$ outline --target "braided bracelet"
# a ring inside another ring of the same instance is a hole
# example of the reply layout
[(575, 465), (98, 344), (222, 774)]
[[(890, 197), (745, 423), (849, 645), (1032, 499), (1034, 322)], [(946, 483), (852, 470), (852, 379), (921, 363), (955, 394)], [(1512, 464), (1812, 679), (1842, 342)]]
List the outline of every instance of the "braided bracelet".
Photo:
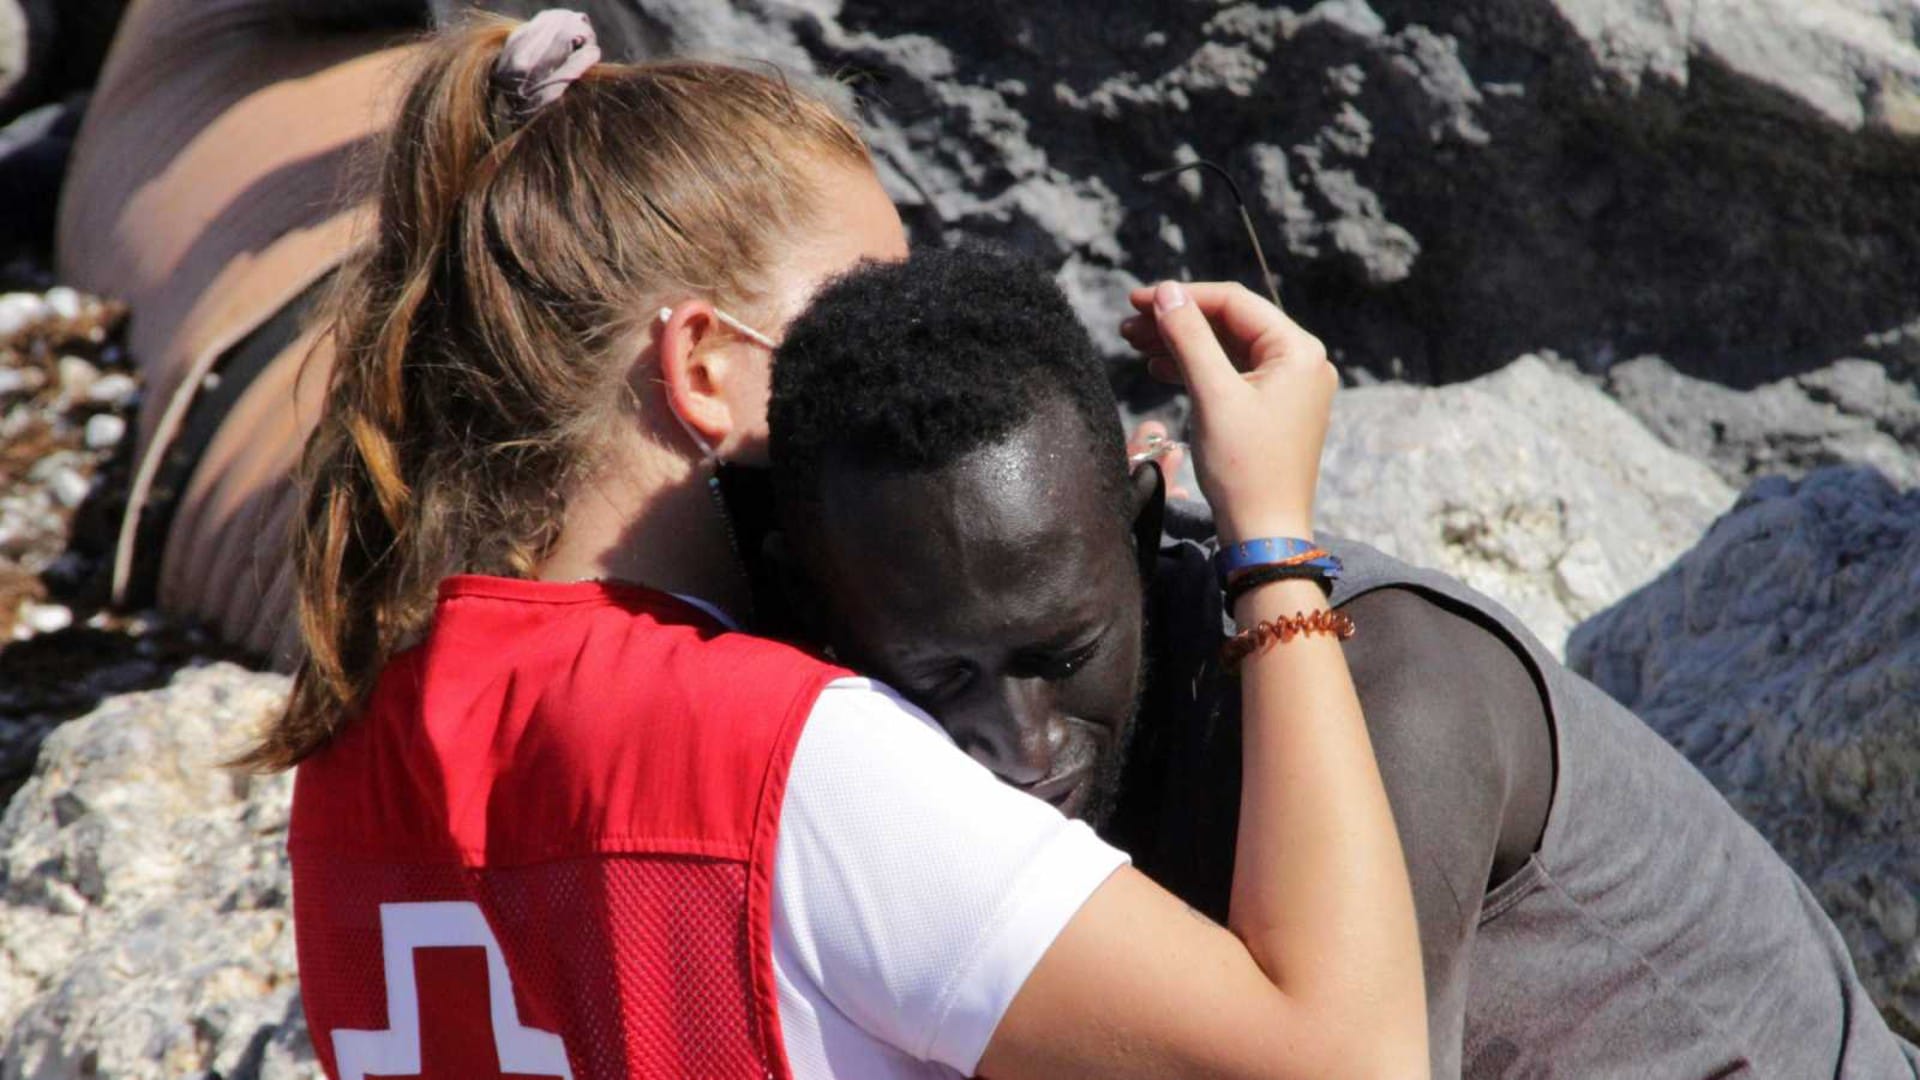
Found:
[(1282, 580), (1310, 580), (1319, 585), (1326, 594), (1331, 596), (1334, 581), (1341, 573), (1337, 566), (1330, 567), (1322, 563), (1308, 563), (1299, 565), (1277, 565), (1258, 567), (1244, 572), (1232, 580), (1226, 588), (1223, 598), (1225, 612), (1231, 616), (1239, 599), (1253, 589)]
[(1343, 641), (1354, 637), (1355, 629), (1352, 619), (1340, 611), (1320, 610), (1309, 614), (1301, 613), (1258, 622), (1251, 627), (1236, 634), (1222, 645), (1221, 662), (1228, 671), (1235, 670), (1244, 659), (1257, 652), (1262, 652), (1276, 642), (1284, 644), (1301, 635), (1326, 634)]

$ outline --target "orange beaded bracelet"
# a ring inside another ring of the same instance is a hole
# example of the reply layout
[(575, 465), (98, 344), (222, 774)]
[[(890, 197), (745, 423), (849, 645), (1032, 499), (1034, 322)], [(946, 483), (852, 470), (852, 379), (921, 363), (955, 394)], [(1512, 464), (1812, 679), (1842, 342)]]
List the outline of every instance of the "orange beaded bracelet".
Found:
[(1298, 635), (1327, 634), (1343, 641), (1354, 637), (1355, 627), (1350, 617), (1339, 611), (1321, 610), (1309, 614), (1301, 613), (1258, 622), (1253, 626), (1236, 634), (1222, 645), (1221, 656), (1223, 666), (1230, 671), (1236, 669), (1243, 660), (1254, 653), (1263, 651), (1275, 642), (1286, 643)]

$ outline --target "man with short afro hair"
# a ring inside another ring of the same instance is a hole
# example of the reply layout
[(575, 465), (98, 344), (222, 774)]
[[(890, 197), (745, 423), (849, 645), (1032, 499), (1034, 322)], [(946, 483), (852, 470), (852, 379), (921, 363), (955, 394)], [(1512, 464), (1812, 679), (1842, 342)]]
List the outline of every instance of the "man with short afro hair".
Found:
[(1123, 504), (1125, 444), (1116, 423), (1117, 403), (1088, 335), (1055, 283), (1036, 264), (983, 248), (920, 250), (907, 263), (869, 266), (832, 286), (821, 301), (788, 329), (772, 378), (769, 424), (781, 495), (802, 505), (814, 502), (820, 468), (828, 457), (856, 465), (933, 470), (1004, 436), (1032, 416), (1039, 401), (1052, 395), (1072, 405), (1087, 450), (1107, 462), (1117, 507)]
[[(763, 545), (785, 581), (795, 624), (854, 668), (886, 681), (937, 719), (959, 745), (1003, 779), (1093, 823), (1144, 871), (1207, 915), (1226, 917), (1240, 806), (1239, 694), (1217, 659), (1225, 633), (1209, 521), (1176, 504), (1164, 510), (1157, 467), (1126, 468), (1119, 421), (1099, 362), (1064, 296), (1034, 265), (978, 252), (920, 251), (905, 263), (860, 267), (826, 288), (790, 329), (773, 365), (770, 437), (781, 530)], [(1346, 565), (1331, 599), (1359, 628), (1345, 649), (1408, 863), (1419, 922), (1435, 1076), (1916, 1076), (1919, 1053), (1892, 1034), (1857, 979), (1842, 939), (1807, 888), (1694, 768), (1636, 717), (1561, 665), (1507, 611), (1456, 581), (1333, 537), (1320, 538)]]

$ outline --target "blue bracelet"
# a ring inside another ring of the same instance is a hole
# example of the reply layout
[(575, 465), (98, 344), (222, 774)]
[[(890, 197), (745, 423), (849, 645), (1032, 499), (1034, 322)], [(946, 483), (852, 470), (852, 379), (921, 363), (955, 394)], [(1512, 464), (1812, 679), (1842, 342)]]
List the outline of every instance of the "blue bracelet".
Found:
[(1246, 540), (1220, 547), (1214, 556), (1216, 572), (1223, 590), (1232, 575), (1253, 567), (1281, 563), (1314, 550), (1319, 546), (1311, 540), (1285, 537)]

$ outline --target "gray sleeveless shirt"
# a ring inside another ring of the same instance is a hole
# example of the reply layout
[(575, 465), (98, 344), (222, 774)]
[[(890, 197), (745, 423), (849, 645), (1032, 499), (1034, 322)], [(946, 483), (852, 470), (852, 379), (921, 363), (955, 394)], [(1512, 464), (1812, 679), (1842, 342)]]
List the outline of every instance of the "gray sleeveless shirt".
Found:
[[(1456, 580), (1395, 561), (1363, 544), (1322, 537), (1347, 566), (1333, 598), (1337, 606), (1382, 588), (1410, 589), (1444, 603), (1504, 641), (1536, 677), (1552, 727), (1558, 768), (1544, 835), (1532, 859), (1485, 896), (1470, 949), (1460, 1059), (1468, 1077), (1916, 1077), (1920, 1054), (1891, 1033), (1860, 984), (1838, 931), (1791, 869), (1684, 758), (1634, 715), (1558, 662), (1511, 614)], [(1233, 825), (1223, 812), (1182, 821), (1179, 802), (1203, 787), (1218, 792), (1226, 749), (1237, 791), (1238, 695), (1202, 653), (1175, 649), (1162, 663), (1143, 710), (1144, 751), (1164, 755), (1169, 775), (1159, 779), (1157, 849), (1190, 853), (1170, 861), (1172, 889), (1217, 887), (1220, 867), (1197, 868), (1194, 860), (1217, 861), (1222, 830), (1230, 869)], [(1166, 559), (1153, 597), (1162, 637), (1220, 619), (1217, 595), (1200, 546), (1189, 544), (1184, 558)], [(1369, 724), (1418, 721), (1420, 702), (1409, 702), (1392, 717), (1369, 716)], [(1178, 706), (1183, 698), (1193, 707), (1170, 730), (1151, 710)], [(1418, 830), (1401, 823), (1410, 861), (1417, 861)], [(1156, 857), (1134, 853), (1150, 873)], [(1196, 868), (1214, 880), (1199, 886)]]

